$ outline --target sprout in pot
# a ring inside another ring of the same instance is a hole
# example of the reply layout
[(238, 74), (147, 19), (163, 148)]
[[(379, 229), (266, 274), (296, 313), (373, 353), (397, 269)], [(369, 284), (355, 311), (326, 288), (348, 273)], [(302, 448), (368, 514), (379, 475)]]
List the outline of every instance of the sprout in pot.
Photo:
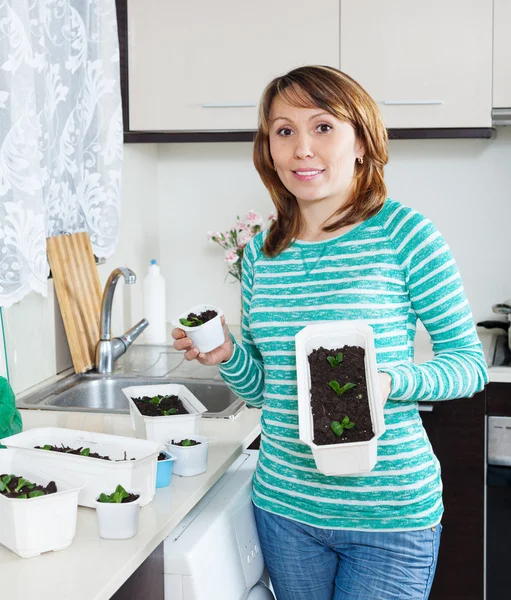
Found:
[(172, 440), (171, 444), (178, 446), (185, 447), (189, 447), (198, 445), (202, 442), (196, 440), (188, 439), (182, 439), (184, 440), (176, 441)]
[(140, 504), (140, 496), (136, 494), (127, 492), (121, 485), (117, 485), (115, 490), (112, 494), (101, 493), (95, 504), (100, 537), (107, 539), (127, 539), (133, 537), (138, 532), (138, 527)]
[(187, 327), (198, 327), (202, 325), (216, 317), (218, 313), (214, 310), (205, 310), (198, 315), (194, 313), (190, 313), (184, 318), (180, 318), (179, 321), (181, 324)]
[(136, 500), (141, 496), (127, 492), (121, 485), (118, 485), (113, 493), (109, 494), (101, 493), (97, 501), (101, 503), (118, 504), (122, 503), (125, 504)]
[(132, 398), (140, 413), (145, 416), (158, 417), (176, 415), (189, 414), (182, 401), (175, 395), (156, 395), (154, 396), (145, 396), (138, 398)]
[(0, 494), (8, 498), (26, 499), (33, 498), (58, 492), (54, 481), (49, 482), (47, 486), (38, 485), (20, 476), (9, 474), (0, 475)]
[(341, 348), (329, 349), (322, 347), (312, 351), (308, 357), (310, 376), (311, 409), (313, 420), (313, 439), (315, 444), (322, 445), (369, 441), (374, 435), (368, 398), (365, 368), (365, 350), (358, 346), (345, 346)]

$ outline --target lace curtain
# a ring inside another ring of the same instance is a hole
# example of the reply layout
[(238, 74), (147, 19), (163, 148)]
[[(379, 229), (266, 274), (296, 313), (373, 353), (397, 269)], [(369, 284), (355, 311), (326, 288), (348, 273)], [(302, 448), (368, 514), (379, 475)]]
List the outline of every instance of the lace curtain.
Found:
[(118, 238), (120, 213), (120, 185), (123, 150), (122, 115), (119, 79), (119, 56), (115, 0), (0, 0), (0, 306), (9, 306), (34, 290), (46, 296), (48, 269), (46, 254), (46, 237), (81, 231), (89, 232), (94, 254), (106, 257), (113, 253)]

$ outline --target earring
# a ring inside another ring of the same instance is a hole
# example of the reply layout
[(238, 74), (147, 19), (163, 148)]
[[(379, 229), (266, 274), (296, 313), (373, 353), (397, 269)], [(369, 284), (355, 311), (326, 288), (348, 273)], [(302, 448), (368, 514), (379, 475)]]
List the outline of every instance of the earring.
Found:
[(364, 158), (362, 157), (358, 157), (357, 160), (359, 164), (363, 164)]
[(275, 163), (273, 161), (273, 167), (276, 172), (277, 170)]

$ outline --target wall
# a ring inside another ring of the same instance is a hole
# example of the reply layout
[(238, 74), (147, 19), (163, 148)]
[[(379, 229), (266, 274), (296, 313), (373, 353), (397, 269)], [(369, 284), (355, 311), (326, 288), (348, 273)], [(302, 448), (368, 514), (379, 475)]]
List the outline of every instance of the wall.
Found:
[[(114, 334), (143, 318), (142, 283), (150, 258), (159, 258), (167, 284), (167, 320), (190, 305), (204, 300), (223, 307), (228, 323), (239, 323), (239, 285), (228, 276), (222, 250), (206, 241), (206, 231), (226, 229), (252, 208), (266, 216), (273, 210), (268, 195), (252, 165), (250, 142), (227, 144), (196, 144), (126, 145), (123, 181), (121, 237), (117, 251), (99, 270), (102, 284), (115, 266), (130, 266), (140, 278), (134, 286), (118, 285), (114, 310)], [(390, 143), (390, 161), (386, 172), (389, 196), (424, 213), (435, 222), (454, 252), (476, 320), (492, 318), (491, 305), (511, 297), (511, 270), (506, 267), (511, 217), (511, 128), (500, 128), (495, 140), (395, 140)], [(55, 374), (57, 370), (56, 356), (64, 341), (55, 331), (53, 292), (50, 283), (48, 299), (32, 294), (4, 312), (11, 381), (16, 392), (20, 392)]]

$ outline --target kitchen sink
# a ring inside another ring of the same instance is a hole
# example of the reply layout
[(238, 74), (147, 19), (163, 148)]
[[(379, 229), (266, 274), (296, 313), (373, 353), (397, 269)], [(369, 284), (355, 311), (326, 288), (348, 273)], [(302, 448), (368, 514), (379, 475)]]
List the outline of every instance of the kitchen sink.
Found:
[(108, 376), (88, 373), (70, 376), (40, 391), (25, 397), (17, 402), (19, 408), (46, 410), (109, 413), (115, 413), (120, 414), (129, 413), (129, 403), (122, 391), (123, 388), (131, 386), (172, 383), (185, 385), (207, 408), (207, 412), (203, 413), (204, 418), (234, 418), (245, 406), (244, 401), (240, 399), (222, 382), (214, 380), (199, 380), (180, 378), (140, 377), (121, 375)]

